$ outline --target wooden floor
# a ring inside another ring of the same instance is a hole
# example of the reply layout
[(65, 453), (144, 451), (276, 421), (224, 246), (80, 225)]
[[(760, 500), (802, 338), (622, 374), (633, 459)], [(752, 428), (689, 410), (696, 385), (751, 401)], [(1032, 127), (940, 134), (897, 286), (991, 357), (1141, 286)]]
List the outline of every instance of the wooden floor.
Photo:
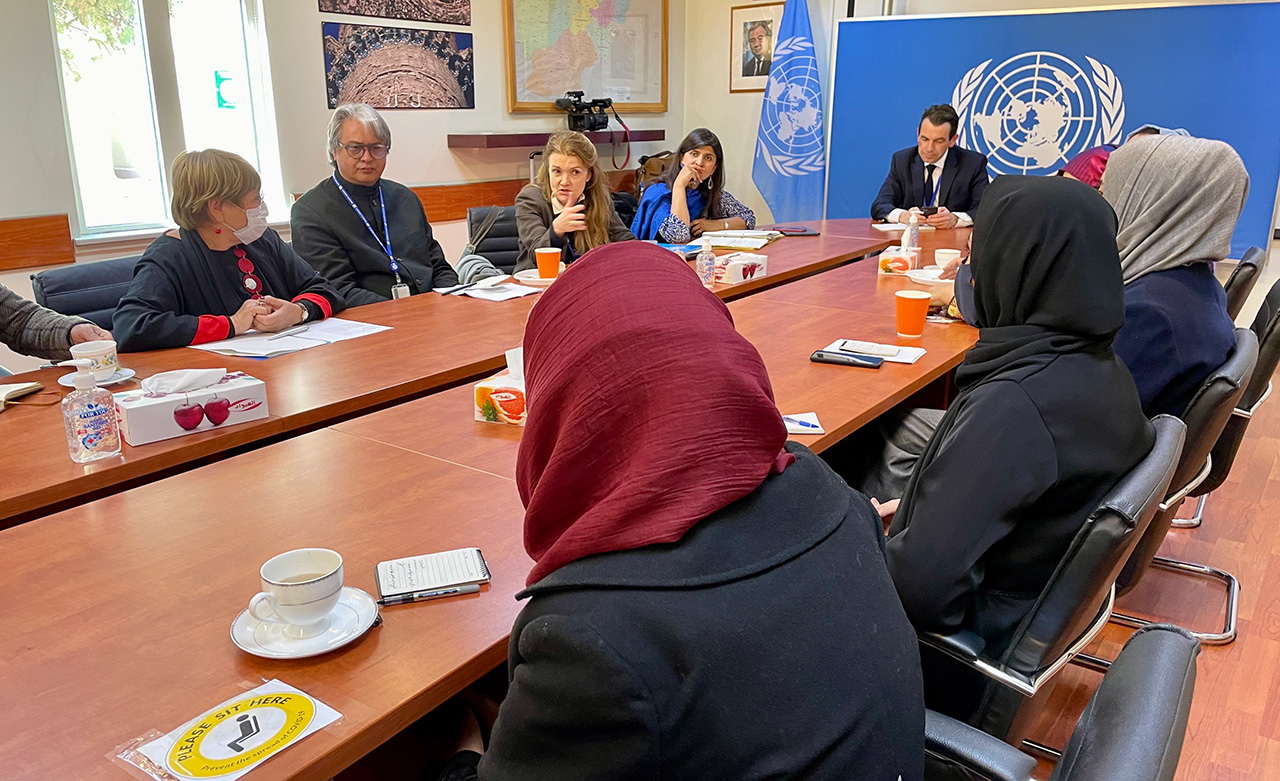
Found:
[[(1252, 421), (1227, 482), (1210, 496), (1201, 528), (1171, 531), (1161, 553), (1168, 557), (1214, 566), (1235, 574), (1241, 584), (1238, 640), (1228, 646), (1204, 647), (1199, 657), (1195, 693), (1177, 779), (1191, 781), (1243, 781), (1247, 779), (1280, 779), (1280, 399), (1280, 395), (1265, 402)], [(1150, 571), (1135, 590), (1117, 603), (1117, 610), (1172, 623), (1199, 631), (1220, 631), (1225, 611), (1225, 589), (1218, 583), (1163, 571)], [(1048, 744), (1062, 747), (1101, 675), (1072, 666), (1064, 671), (1035, 735)], [(1273, 246), (1268, 272), (1243, 310), (1240, 326), (1251, 322), (1262, 297), (1280, 274), (1280, 253)], [(1132, 631), (1110, 624), (1095, 652), (1112, 659)], [(1050, 766), (1043, 762), (1037, 778), (1047, 778)]]

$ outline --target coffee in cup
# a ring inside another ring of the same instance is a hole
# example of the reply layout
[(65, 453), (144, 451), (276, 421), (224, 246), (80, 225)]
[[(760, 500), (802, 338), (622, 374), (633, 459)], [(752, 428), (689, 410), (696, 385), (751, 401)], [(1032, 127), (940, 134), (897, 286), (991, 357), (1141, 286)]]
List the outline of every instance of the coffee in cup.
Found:
[(116, 342), (112, 340), (96, 340), (72, 345), (70, 351), (73, 359), (90, 361), (89, 369), (99, 381), (107, 380), (118, 372), (119, 368)]
[(253, 597), (249, 604), (249, 613), (259, 621), (284, 625), (286, 634), (296, 638), (312, 637), (324, 631), (328, 625), (327, 618), (340, 599), (343, 580), (343, 560), (337, 552), (321, 548), (305, 548), (286, 552), (269, 559), (260, 569), (262, 591)]

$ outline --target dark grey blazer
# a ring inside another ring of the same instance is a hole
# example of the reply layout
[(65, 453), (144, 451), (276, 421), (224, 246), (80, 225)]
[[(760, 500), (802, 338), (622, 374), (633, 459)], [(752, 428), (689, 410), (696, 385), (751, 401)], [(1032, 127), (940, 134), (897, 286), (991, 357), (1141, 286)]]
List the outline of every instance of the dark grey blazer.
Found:
[(746, 497), (701, 521), (679, 542), (593, 556), (566, 564), (521, 594), (531, 598), (513, 628), (509, 650), (509, 689), (478, 772), (482, 781), (532, 781), (694, 779), (702, 781), (801, 778), (813, 781), (868, 779), (919, 781), (923, 774), (923, 696), (916, 637), (895, 594), (883, 556), (882, 524), (866, 498), (851, 489), (806, 447), (788, 444), (798, 461)]
[(91, 322), (83, 318), (64, 316), (26, 299), (5, 286), (0, 285), (0, 341), (16, 352), (42, 358), (63, 360), (70, 358), (70, 333), (74, 325)]
[[(524, 187), (517, 196), (515, 203), (520, 252), (514, 271), (520, 271), (536, 268), (535, 249), (545, 247), (561, 247), (563, 263), (569, 264), (576, 259), (577, 254), (571, 245), (573, 234), (563, 237), (556, 235), (551, 226), (555, 217), (551, 204), (536, 185), (531, 184)], [(608, 206), (610, 213), (608, 239), (610, 243), (636, 239), (618, 216), (610, 199)]]

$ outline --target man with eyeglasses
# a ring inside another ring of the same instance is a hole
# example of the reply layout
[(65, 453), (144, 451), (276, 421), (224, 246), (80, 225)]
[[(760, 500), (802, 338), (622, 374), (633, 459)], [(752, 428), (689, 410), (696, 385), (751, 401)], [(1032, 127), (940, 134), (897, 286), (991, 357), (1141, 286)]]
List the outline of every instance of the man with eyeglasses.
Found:
[(391, 146), (390, 128), (376, 110), (366, 104), (341, 104), (335, 111), (328, 126), (328, 156), (334, 172), (297, 200), (291, 211), (292, 248), (340, 291), (350, 307), (412, 295), (458, 284), (457, 276), (432, 233), (420, 200), (407, 186), (382, 178)]

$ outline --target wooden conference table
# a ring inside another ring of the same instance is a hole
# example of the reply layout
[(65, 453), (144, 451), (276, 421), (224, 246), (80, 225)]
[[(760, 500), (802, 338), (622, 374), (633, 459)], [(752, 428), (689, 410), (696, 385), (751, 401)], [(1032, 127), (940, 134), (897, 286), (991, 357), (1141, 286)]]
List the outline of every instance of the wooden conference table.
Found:
[[(137, 371), (139, 378), (174, 369), (221, 366), (251, 374), (267, 382), (269, 418), (220, 430), (213, 430), (135, 448), (125, 446), (122, 456), (87, 465), (74, 464), (67, 456), (59, 407), (13, 406), (0, 415), (0, 438), (11, 445), (0, 452), (0, 529), (168, 475), (226, 455), (387, 407), (490, 374), (504, 365), (504, 351), (522, 342), (524, 323), (537, 295), (496, 303), (455, 296), (425, 295), (354, 308), (338, 315), (343, 318), (393, 327), (390, 331), (264, 360), (227, 357), (188, 348), (124, 354), (122, 364)], [(769, 274), (737, 285), (716, 285), (717, 294), (729, 301), (842, 265), (883, 249), (891, 242), (884, 236), (838, 235), (834, 232), (816, 237), (788, 237), (768, 246)], [(61, 390), (55, 381), (68, 370), (50, 369), (16, 376), (11, 381), (40, 381), (49, 389)], [(856, 224), (870, 221), (854, 220), (845, 232), (858, 233)], [(125, 390), (139, 387), (133, 381), (112, 389)]]
[[(532, 565), (522, 548), (522, 509), (511, 477), (519, 428), (470, 421), (470, 387), (464, 387), (276, 443), (0, 532), (0, 619), (10, 630), (1, 637), (0, 761), (12, 778), (124, 779), (125, 775), (105, 758), (114, 748), (152, 729), (167, 732), (211, 706), (274, 677), (299, 688), (341, 712), (344, 720), (303, 740), (253, 771), (252, 779), (329, 779), (504, 660), (509, 630), (521, 606), (514, 599)], [(269, 661), (243, 654), (229, 640), (230, 623), (258, 589), (257, 567), (271, 555), (297, 547), (324, 546), (344, 555), (347, 584), (374, 592), (373, 564), (389, 558), (471, 545), (482, 547), (493, 571), (493, 583), (477, 596), (385, 609), (383, 625), (343, 650), (309, 660)], [(929, 324), (921, 343), (929, 352), (920, 362), (872, 371), (809, 363), (808, 353), (840, 336), (894, 342), (892, 310), (867, 311), (753, 296), (729, 304), (740, 330), (756, 344), (768, 366), (781, 409), (818, 412), (830, 436), (799, 438), (820, 449), (947, 371), (977, 336), (967, 326)], [(877, 278), (856, 266), (816, 276), (844, 289), (845, 296), (888, 305), (901, 280)]]

